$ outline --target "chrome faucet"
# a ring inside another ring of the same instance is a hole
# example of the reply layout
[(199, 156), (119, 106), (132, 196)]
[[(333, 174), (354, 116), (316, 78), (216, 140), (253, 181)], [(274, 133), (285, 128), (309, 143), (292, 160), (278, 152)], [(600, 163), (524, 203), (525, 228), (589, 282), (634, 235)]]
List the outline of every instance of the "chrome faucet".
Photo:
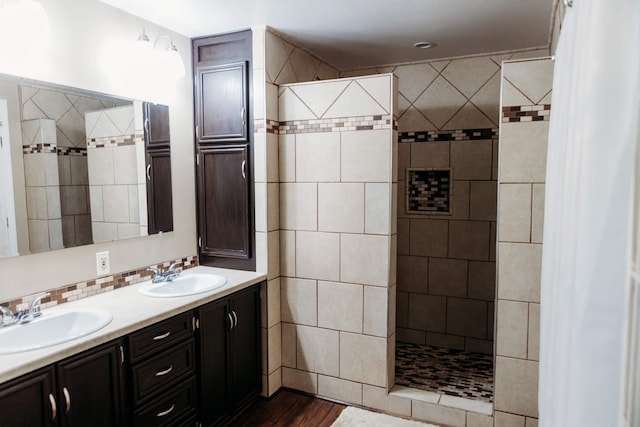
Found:
[(167, 269), (163, 271), (159, 268), (153, 267), (147, 268), (147, 271), (153, 272), (152, 283), (159, 283), (165, 281), (171, 281), (180, 276), (182, 269), (180, 268), (175, 268), (178, 262), (174, 262), (176, 263), (171, 264)]
[(2, 326), (8, 326), (16, 324), (22, 324), (27, 323), (42, 315), (40, 308), (41, 303), (43, 298), (50, 296), (50, 293), (44, 293), (39, 295), (34, 299), (26, 310), (21, 310), (14, 314), (10, 309), (0, 306), (0, 311), (2, 314)]

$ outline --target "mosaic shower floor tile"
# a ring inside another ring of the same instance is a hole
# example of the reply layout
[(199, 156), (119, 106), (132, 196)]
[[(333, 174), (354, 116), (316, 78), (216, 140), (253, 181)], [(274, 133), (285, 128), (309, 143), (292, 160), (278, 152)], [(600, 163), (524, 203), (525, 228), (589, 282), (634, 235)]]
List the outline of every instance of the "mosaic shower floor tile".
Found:
[(396, 384), (443, 394), (465, 398), (493, 402), (493, 359), (491, 355), (424, 345), (396, 342)]

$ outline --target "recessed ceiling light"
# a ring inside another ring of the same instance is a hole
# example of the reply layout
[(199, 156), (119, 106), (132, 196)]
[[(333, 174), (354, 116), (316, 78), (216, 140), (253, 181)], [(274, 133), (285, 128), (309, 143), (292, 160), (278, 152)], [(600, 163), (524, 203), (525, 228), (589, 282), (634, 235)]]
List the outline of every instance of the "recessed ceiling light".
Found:
[(423, 41), (419, 42), (417, 42), (413, 44), (413, 48), (414, 47), (422, 49), (428, 49), (436, 46), (436, 44), (431, 42)]

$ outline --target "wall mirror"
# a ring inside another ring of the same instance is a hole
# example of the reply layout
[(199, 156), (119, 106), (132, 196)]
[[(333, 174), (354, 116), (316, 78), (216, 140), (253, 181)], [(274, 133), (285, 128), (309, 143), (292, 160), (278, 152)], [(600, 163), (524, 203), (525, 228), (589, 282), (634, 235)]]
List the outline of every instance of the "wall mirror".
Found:
[(170, 158), (169, 111), (167, 106), (136, 100), (124, 99), (70, 87), (0, 75), (0, 258), (48, 251), (172, 231), (173, 227)]

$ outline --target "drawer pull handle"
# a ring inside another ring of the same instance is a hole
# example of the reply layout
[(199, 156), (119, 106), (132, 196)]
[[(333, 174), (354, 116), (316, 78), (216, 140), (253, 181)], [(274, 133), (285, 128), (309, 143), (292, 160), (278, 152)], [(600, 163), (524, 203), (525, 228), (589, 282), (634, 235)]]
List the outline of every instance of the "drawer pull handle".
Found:
[(51, 421), (53, 422), (56, 420), (57, 414), (57, 406), (56, 401), (54, 396), (50, 393), (48, 397), (49, 397), (50, 405), (51, 405), (52, 413)]
[(157, 417), (162, 417), (167, 415), (173, 411), (175, 407), (175, 404), (172, 404), (170, 408), (165, 411), (161, 412), (157, 414)]
[(165, 370), (157, 372), (155, 375), (156, 376), (163, 376), (171, 372), (173, 368), (172, 364), (170, 367)]
[(227, 313), (228, 315), (230, 326), (230, 330), (232, 330), (234, 326), (234, 323), (231, 313)]
[(67, 388), (65, 387), (63, 387), (63, 393), (65, 398), (66, 404), (66, 409), (65, 413), (68, 414), (69, 414), (71, 406), (71, 399), (70, 394)]
[(171, 333), (170, 331), (164, 334), (153, 337), (153, 340), (162, 340), (168, 337)]

